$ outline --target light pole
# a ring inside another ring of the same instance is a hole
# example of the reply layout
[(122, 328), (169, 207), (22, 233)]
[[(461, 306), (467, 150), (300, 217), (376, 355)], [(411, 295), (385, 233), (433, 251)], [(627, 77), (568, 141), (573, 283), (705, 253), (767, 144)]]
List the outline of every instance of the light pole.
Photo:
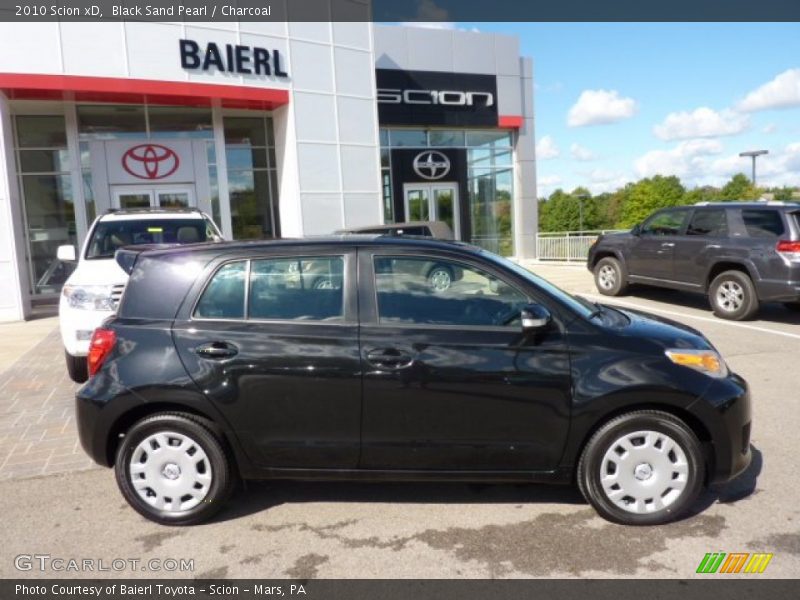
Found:
[(756, 187), (756, 160), (758, 156), (764, 155), (768, 154), (768, 150), (758, 150), (754, 151), (746, 151), (739, 154), (740, 157), (751, 157), (752, 161), (752, 182), (754, 187)]
[(579, 205), (579, 231), (582, 232), (583, 230), (583, 201), (591, 197), (588, 193), (583, 193), (575, 196), (578, 201)]

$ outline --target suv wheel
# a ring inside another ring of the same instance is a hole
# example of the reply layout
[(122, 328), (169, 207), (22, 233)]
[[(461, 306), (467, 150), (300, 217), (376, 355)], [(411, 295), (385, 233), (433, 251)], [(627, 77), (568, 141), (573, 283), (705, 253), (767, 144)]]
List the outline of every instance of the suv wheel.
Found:
[(598, 261), (594, 268), (594, 274), (596, 287), (601, 294), (609, 296), (617, 296), (622, 294), (626, 291), (628, 286), (627, 279), (627, 274), (622, 264), (618, 259), (611, 257), (606, 257)]
[(754, 316), (760, 306), (755, 288), (748, 274), (735, 270), (730, 270), (720, 274), (713, 280), (709, 289), (709, 298), (714, 314), (719, 317), (732, 320), (745, 320)]
[(577, 479), (580, 490), (588, 502), (606, 519), (628, 525), (652, 525), (665, 523), (675, 519), (691, 507), (701, 491), (705, 470), (705, 464), (699, 442), (694, 434), (682, 421), (666, 412), (643, 410), (626, 414), (611, 420), (600, 428), (587, 443), (578, 465)]
[(177, 525), (195, 524), (207, 520), (219, 510), (231, 494), (234, 484), (234, 477), (229, 458), (222, 444), (212, 432), (188, 414), (176, 413), (163, 413), (148, 417), (136, 423), (126, 434), (117, 452), (115, 464), (116, 481), (125, 499), (136, 511), (149, 519), (162, 524)]
[(451, 287), (453, 280), (453, 276), (451, 270), (445, 266), (437, 265), (432, 268), (428, 274), (427, 279), (429, 285), (433, 291), (438, 293), (446, 291)]
[(82, 357), (74, 356), (65, 350), (65, 358), (68, 374), (73, 381), (77, 383), (85, 383), (88, 379), (88, 374), (87, 357)]

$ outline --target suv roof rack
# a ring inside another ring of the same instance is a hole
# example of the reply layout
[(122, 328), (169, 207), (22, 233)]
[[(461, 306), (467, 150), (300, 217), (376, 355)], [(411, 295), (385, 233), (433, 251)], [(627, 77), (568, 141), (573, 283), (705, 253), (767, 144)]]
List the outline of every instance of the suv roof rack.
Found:
[(696, 202), (693, 206), (765, 206), (793, 206), (800, 205), (799, 201), (793, 201), (770, 200), (763, 198), (757, 200), (735, 201), (704, 201)]
[(192, 212), (203, 213), (198, 207), (176, 207), (172, 208), (154, 207), (138, 207), (136, 208), (126, 208), (122, 209), (114, 208), (108, 208), (105, 214), (128, 214), (151, 213), (164, 213), (166, 212), (179, 213), (183, 212), (188, 213)]

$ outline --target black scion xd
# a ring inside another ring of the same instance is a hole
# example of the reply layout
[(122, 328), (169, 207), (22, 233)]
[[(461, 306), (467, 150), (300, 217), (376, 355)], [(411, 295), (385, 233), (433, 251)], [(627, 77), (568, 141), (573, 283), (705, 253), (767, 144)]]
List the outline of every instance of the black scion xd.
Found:
[[(91, 378), (77, 394), (77, 415), (82, 446), (100, 465), (114, 466), (120, 490), (132, 507), (155, 522), (178, 525), (202, 522), (222, 507), (239, 478), (495, 481), (577, 483), (587, 500), (607, 519), (628, 524), (655, 524), (672, 520), (690, 507), (705, 484), (728, 481), (749, 464), (750, 401), (746, 383), (731, 371), (703, 334), (682, 325), (639, 312), (597, 305), (569, 295), (508, 260), (461, 243), (395, 237), (345, 236), (336, 238), (119, 250), (116, 260), (131, 275), (117, 314), (94, 333), (88, 362)], [(432, 285), (415, 263), (444, 264), (463, 275), (445, 290)], [(326, 275), (326, 286), (313, 286), (308, 273)]]

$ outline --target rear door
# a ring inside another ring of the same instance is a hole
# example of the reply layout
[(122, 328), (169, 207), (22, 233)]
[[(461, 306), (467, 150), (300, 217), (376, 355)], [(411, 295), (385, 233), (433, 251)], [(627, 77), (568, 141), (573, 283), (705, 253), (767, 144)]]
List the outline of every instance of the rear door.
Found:
[[(570, 372), (567, 341), (556, 316), (551, 328), (539, 335), (522, 335), (518, 312), (533, 297), (488, 265), (431, 251), (419, 253), (390, 248), (360, 250), (359, 267), (363, 385), (362, 468), (463, 471), (547, 471), (555, 468), (562, 453), (569, 423)], [(452, 276), (449, 286), (435, 285), (426, 274), (430, 267), (447, 270)]]
[(174, 341), (189, 374), (235, 428), (252, 461), (267, 468), (356, 468), (359, 456), (361, 409), (361, 380), (355, 290), (355, 251), (324, 250), (314, 247), (289, 255), (256, 255), (232, 259), (217, 266), (194, 306), (184, 307), (174, 326)]
[(694, 210), (689, 220), (685, 233), (676, 243), (674, 250), (674, 279), (693, 287), (702, 287), (706, 276), (713, 261), (721, 253), (728, 234), (727, 213), (723, 207), (703, 207)]
[(685, 227), (685, 222), (689, 212), (688, 208), (679, 208), (659, 211), (651, 216), (642, 224), (637, 237), (631, 245), (627, 262), (629, 274), (644, 280), (650, 279), (666, 281), (671, 281), (675, 279), (673, 263), (674, 249)]

